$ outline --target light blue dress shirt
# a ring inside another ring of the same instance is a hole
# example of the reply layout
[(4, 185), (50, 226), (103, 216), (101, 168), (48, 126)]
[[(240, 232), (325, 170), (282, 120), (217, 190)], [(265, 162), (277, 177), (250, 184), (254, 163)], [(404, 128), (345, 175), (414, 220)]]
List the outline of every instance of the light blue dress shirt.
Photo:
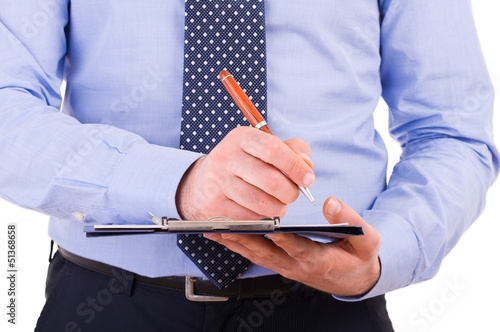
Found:
[[(378, 295), (432, 277), (447, 254), (483, 209), (486, 192), (498, 172), (498, 154), (493, 144), (492, 117), (493, 92), (475, 31), (469, 1), (463, 0), (379, 0), (266, 0), (268, 91), (268, 121), (275, 134), (283, 140), (298, 137), (310, 142), (317, 180), (311, 189), (320, 206), (313, 206), (301, 195), (281, 221), (286, 224), (324, 223), (320, 204), (332, 194), (344, 200), (380, 231), (382, 241), (380, 251), (382, 270), (380, 280), (366, 297)], [(176, 275), (203, 276), (176, 246), (176, 236), (160, 235), (86, 238), (82, 227), (94, 224), (150, 223), (149, 211), (158, 216), (178, 217), (175, 201), (176, 189), (184, 171), (201, 155), (179, 149), (183, 67), (184, 0), (113, 1), (109, 0), (0, 0), (0, 196), (21, 206), (50, 215), (49, 235), (60, 245), (73, 253), (152, 277)], [(381, 95), (390, 107), (390, 133), (402, 145), (402, 157), (386, 182), (387, 154), (383, 141), (374, 128), (373, 112)], [(253, 277), (274, 272), (253, 265), (242, 277)], [(63, 79), (67, 82), (63, 104), (60, 89)], [(219, 84), (216, 72), (210, 79)]]

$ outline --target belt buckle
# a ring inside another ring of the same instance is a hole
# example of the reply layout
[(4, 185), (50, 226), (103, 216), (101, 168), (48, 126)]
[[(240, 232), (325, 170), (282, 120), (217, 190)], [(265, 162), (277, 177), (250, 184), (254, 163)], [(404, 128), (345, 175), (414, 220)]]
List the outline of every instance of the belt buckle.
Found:
[(217, 296), (208, 296), (195, 294), (195, 289), (194, 285), (196, 281), (196, 278), (188, 276), (186, 276), (185, 279), (185, 295), (188, 300), (198, 302), (221, 302), (226, 301), (230, 298), (227, 297)]

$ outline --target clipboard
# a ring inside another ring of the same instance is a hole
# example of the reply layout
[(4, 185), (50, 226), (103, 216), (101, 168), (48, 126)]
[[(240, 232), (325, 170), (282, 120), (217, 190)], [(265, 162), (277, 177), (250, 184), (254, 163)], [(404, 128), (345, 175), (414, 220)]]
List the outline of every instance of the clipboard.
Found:
[(364, 235), (362, 227), (345, 224), (288, 225), (282, 225), (279, 217), (270, 218), (259, 220), (234, 220), (224, 217), (216, 217), (205, 220), (181, 220), (173, 218), (164, 217), (160, 218), (154, 217), (153, 220), (154, 224), (93, 225), (84, 227), (84, 231), (89, 238), (107, 236), (132, 235), (159, 234), (202, 234), (211, 233), (258, 234), (264, 235), (269, 234), (295, 233), (301, 236), (307, 237), (318, 242), (333, 242), (347, 237)]

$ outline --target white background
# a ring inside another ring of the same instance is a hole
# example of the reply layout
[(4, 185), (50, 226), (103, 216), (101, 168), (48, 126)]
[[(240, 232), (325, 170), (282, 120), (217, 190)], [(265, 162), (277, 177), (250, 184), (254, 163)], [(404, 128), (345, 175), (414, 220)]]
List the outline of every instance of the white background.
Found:
[[(500, 180), (490, 190), (485, 211), (463, 237), (457, 246), (444, 261), (439, 273), (434, 279), (387, 294), (388, 308), (396, 331), (431, 331), (500, 331), (498, 320), (500, 306), (497, 301), (500, 297), (499, 269), (500, 265), (498, 242), (500, 231)], [(20, 208), (0, 200), (0, 267), (2, 272), (0, 278), (0, 331), (32, 331), (44, 302), (44, 290), (50, 239), (47, 235), (47, 217), (38, 213)], [(484, 53), (497, 93), (500, 92), (500, 43), (498, 36), (500, 29), (500, 3), (492, 0), (472, 0), (477, 27)], [(18, 258), (17, 301), (16, 326), (7, 323), (7, 292), (6, 237), (7, 223), (17, 223)], [(398, 158), (400, 150), (387, 134), (387, 116), (386, 107), (382, 102), (376, 112), (377, 127), (383, 136), (390, 153), (390, 163), (393, 164)], [(500, 103), (496, 103), (494, 119), (497, 145), (500, 146)]]

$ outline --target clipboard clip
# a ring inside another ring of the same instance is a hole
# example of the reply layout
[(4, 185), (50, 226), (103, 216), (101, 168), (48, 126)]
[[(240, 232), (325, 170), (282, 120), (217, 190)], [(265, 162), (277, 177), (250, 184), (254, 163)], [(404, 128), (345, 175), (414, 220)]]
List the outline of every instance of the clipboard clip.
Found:
[(242, 231), (246, 232), (257, 231), (273, 231), (280, 227), (280, 218), (278, 217), (261, 219), (262, 220), (235, 220), (225, 217), (215, 217), (205, 220), (190, 220), (188, 222), (174, 218), (162, 217), (161, 220), (161, 226), (170, 231), (192, 231), (190, 230), (213, 232), (229, 232)]

